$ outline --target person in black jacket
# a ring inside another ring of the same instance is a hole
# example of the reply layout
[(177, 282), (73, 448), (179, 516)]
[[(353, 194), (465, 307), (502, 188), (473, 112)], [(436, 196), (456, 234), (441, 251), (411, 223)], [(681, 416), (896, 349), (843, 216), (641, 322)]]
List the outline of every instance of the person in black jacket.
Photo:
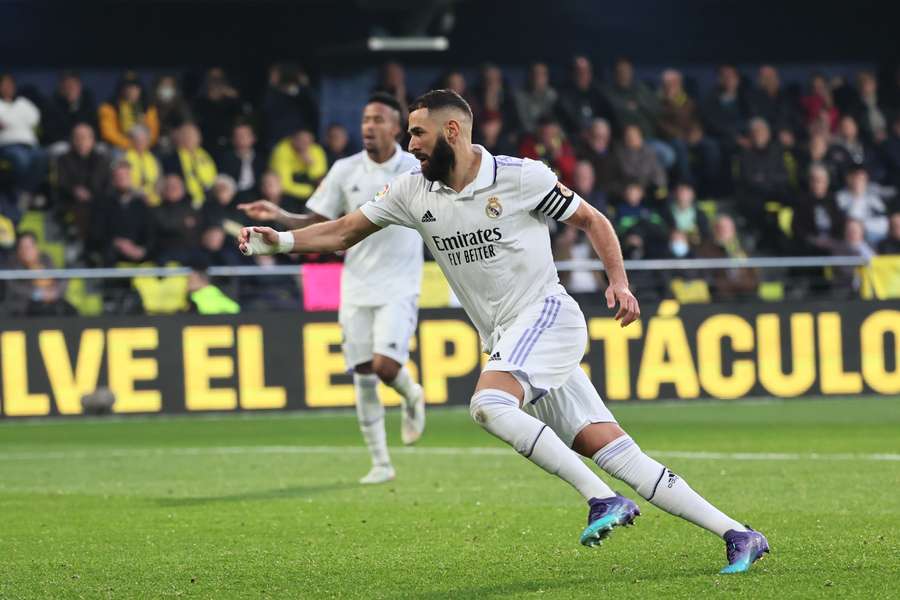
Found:
[(559, 117), (566, 132), (572, 139), (576, 139), (581, 131), (589, 127), (591, 121), (597, 118), (613, 119), (614, 112), (600, 88), (595, 82), (593, 76), (593, 69), (590, 60), (583, 56), (575, 56), (572, 65), (572, 79), (570, 84), (561, 90), (558, 105)]
[(91, 92), (83, 87), (83, 84), (78, 74), (72, 71), (66, 71), (61, 74), (58, 84), (57, 90), (47, 104), (43, 113), (42, 126), (42, 142), (47, 145), (63, 141), (68, 141), (76, 125), (80, 123), (88, 124), (95, 132), (98, 126), (97, 115), (97, 106)]
[(85, 241), (87, 237), (91, 211), (98, 203), (109, 188), (110, 166), (107, 155), (97, 150), (94, 131), (89, 124), (82, 123), (75, 126), (71, 135), (71, 149), (57, 160), (57, 170), (59, 197), (59, 208), (70, 214), (73, 219), (77, 239)]
[(198, 258), (201, 226), (199, 212), (192, 207), (191, 201), (186, 194), (184, 184), (180, 176), (171, 174), (164, 178), (162, 188), (162, 204), (151, 209), (154, 233), (156, 261), (161, 265), (173, 261), (183, 264), (187, 264)]
[(197, 98), (194, 103), (194, 112), (204, 140), (204, 146), (213, 156), (226, 148), (233, 127), (237, 120), (245, 115), (245, 107), (236, 88), (230, 84), (224, 70), (218, 67), (210, 69), (206, 75), (202, 95)]
[(91, 228), (89, 249), (96, 262), (101, 266), (115, 266), (118, 262), (139, 263), (147, 259), (154, 244), (154, 232), (152, 227), (150, 210), (143, 197), (133, 189), (130, 163), (122, 159), (114, 165), (112, 176), (112, 190), (91, 214)]
[(261, 114), (264, 125), (264, 145), (269, 148), (300, 129), (316, 132), (319, 130), (319, 109), (317, 101), (309, 85), (308, 76), (295, 64), (282, 64), (273, 69), (273, 85), (267, 90), (262, 103)]
[(893, 212), (889, 218), (889, 227), (888, 236), (879, 243), (877, 247), (878, 254), (883, 255), (900, 255), (900, 212)]
[(235, 181), (237, 193), (237, 201), (242, 202), (257, 199), (262, 175), (266, 168), (266, 159), (262, 152), (258, 151), (256, 135), (251, 125), (245, 122), (239, 122), (233, 127), (231, 137), (231, 146), (218, 157), (217, 164), (220, 173), (228, 175)]
[(830, 176), (827, 167), (822, 164), (814, 164), (809, 167), (808, 178), (808, 191), (800, 196), (794, 208), (791, 227), (796, 252), (801, 255), (830, 255), (843, 234), (846, 219), (844, 213), (838, 209), (834, 195), (830, 190)]

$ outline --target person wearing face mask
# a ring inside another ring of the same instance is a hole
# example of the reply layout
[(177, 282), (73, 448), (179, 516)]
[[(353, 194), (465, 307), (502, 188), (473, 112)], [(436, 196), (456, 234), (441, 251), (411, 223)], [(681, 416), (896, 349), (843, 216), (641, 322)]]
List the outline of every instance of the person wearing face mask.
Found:
[(319, 128), (319, 110), (318, 103), (309, 85), (308, 77), (298, 65), (286, 63), (277, 66), (272, 73), (271, 84), (265, 95), (260, 110), (266, 147), (271, 148), (279, 141), (300, 129), (306, 129), (315, 133)]
[(159, 114), (160, 126), (160, 134), (159, 145), (165, 154), (172, 146), (171, 138), (174, 131), (184, 123), (192, 120), (191, 110), (181, 93), (176, 77), (169, 75), (164, 75), (158, 79), (154, 87), (153, 100)]

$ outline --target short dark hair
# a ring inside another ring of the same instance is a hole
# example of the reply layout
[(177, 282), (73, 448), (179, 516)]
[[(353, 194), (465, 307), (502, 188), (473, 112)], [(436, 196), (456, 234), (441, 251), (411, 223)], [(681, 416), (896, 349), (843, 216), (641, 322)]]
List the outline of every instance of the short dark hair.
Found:
[(369, 98), (366, 104), (377, 103), (382, 104), (396, 111), (402, 115), (402, 108), (398, 100), (393, 96), (384, 92), (375, 92)]
[(432, 90), (418, 97), (409, 107), (410, 112), (421, 109), (436, 110), (447, 108), (455, 108), (462, 111), (468, 116), (470, 120), (474, 118), (471, 107), (465, 99), (453, 90), (445, 89)]

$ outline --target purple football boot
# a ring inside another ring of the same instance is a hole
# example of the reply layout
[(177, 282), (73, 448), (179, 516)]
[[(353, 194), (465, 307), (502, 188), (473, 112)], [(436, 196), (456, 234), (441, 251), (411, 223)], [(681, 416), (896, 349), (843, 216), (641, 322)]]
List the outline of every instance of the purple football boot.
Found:
[(769, 553), (769, 547), (766, 537), (748, 526), (748, 531), (742, 531), (730, 530), (723, 536), (726, 543), (726, 555), (729, 564), (720, 571), (721, 574), (740, 573), (748, 570), (751, 564), (763, 557), (764, 553)]
[(591, 547), (599, 545), (611, 533), (614, 527), (629, 525), (633, 524), (636, 517), (640, 515), (639, 507), (631, 500), (618, 494), (612, 497), (600, 499), (592, 497), (589, 501), (589, 508), (588, 525), (580, 535), (580, 544)]

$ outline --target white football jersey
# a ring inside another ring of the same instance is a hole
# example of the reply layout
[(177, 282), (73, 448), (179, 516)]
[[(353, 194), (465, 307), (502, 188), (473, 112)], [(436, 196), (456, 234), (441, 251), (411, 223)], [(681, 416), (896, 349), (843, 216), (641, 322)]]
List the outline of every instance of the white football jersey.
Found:
[[(346, 255), (342, 275), (341, 303), (349, 305), (360, 306), (380, 306), (400, 297), (418, 296), (421, 285), (423, 258), (422, 241), (416, 233), (402, 228), (389, 228), (373, 234), (349, 250)], [(396, 145), (394, 155), (384, 163), (376, 163), (363, 151), (346, 158), (336, 161), (306, 205), (308, 209), (332, 220), (352, 212), (370, 200), (391, 181), (417, 165), (417, 159)]]
[(485, 348), (489, 348), (501, 329), (510, 325), (520, 311), (549, 295), (566, 293), (559, 281), (551, 250), (548, 219), (566, 220), (573, 215), (582, 200), (578, 196), (558, 182), (554, 173), (541, 162), (504, 156), (493, 156), (480, 146), (474, 146), (482, 154), (478, 175), (460, 194), (439, 182), (427, 181), (418, 168), (396, 179), (371, 201), (360, 208), (366, 217), (378, 226), (399, 225), (417, 230), (442, 269), (457, 297), (478, 330)]

